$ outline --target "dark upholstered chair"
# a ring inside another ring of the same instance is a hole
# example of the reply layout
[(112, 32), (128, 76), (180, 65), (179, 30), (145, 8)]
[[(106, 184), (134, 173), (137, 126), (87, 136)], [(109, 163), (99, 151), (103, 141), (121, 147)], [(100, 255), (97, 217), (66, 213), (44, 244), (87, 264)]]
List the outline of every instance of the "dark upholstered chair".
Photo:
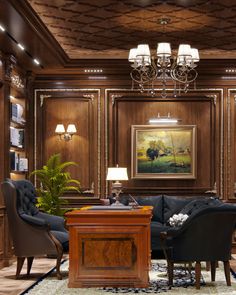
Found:
[(183, 262), (195, 262), (196, 289), (200, 289), (201, 261), (209, 261), (211, 264), (211, 278), (213, 282), (215, 279), (216, 261), (223, 261), (224, 265), (226, 281), (228, 286), (231, 286), (230, 275), (229, 261), (231, 257), (232, 235), (235, 228), (236, 220), (236, 206), (229, 204), (222, 204), (218, 206), (212, 206), (206, 207), (201, 210), (198, 210), (188, 218), (182, 226), (174, 228), (162, 233), (162, 235), (166, 242), (170, 250), (167, 255), (168, 267), (169, 284), (173, 285), (173, 267), (174, 263)]
[(9, 227), (13, 242), (14, 252), (17, 257), (17, 263), (16, 278), (20, 278), (19, 277), (25, 258), (27, 258), (27, 275), (30, 273), (31, 267), (35, 256), (46, 255), (57, 256), (56, 270), (58, 279), (62, 278), (60, 271), (60, 264), (63, 253), (63, 251), (68, 251), (68, 233), (64, 226), (64, 220), (62, 217), (50, 215), (45, 213), (39, 212), (39, 209), (35, 206), (36, 200), (36, 194), (35, 189), (31, 182), (26, 180), (13, 181), (9, 179), (2, 183), (2, 189), (9, 223)]

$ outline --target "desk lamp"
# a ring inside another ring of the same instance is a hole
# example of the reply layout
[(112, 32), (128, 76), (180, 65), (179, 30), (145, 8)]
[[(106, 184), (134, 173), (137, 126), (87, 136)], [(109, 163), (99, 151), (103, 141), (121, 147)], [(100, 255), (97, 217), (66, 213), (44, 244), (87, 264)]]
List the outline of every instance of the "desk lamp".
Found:
[(122, 191), (122, 183), (118, 181), (123, 180), (128, 180), (127, 168), (123, 168), (116, 166), (117, 167), (112, 167), (108, 168), (108, 172), (107, 175), (106, 180), (112, 180), (112, 193), (115, 193), (116, 202), (111, 205), (117, 205), (122, 206), (123, 204), (119, 202), (119, 196)]

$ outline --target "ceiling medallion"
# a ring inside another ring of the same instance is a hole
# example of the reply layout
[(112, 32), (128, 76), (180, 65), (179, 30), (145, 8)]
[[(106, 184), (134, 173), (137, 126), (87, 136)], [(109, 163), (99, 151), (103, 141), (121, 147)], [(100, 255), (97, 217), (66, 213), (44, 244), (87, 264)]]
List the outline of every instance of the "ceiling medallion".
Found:
[[(170, 43), (162, 42), (157, 44), (156, 56), (152, 56), (148, 44), (140, 44), (135, 48), (130, 49), (128, 61), (131, 62), (132, 69), (130, 75), (132, 79), (132, 89), (134, 88), (136, 83), (141, 92), (147, 91), (155, 96), (154, 85), (155, 80), (160, 80), (162, 84), (162, 91), (161, 95), (164, 99), (166, 96), (166, 90), (167, 80), (172, 80), (174, 84), (174, 90), (176, 95), (176, 90), (187, 92), (191, 83), (196, 80), (198, 74), (196, 70), (197, 64), (200, 60), (198, 50), (199, 49), (193, 48), (188, 44), (180, 44), (178, 50), (177, 56), (172, 55)], [(163, 33), (166, 25), (171, 22), (169, 18), (162, 18), (158, 20), (163, 27)]]

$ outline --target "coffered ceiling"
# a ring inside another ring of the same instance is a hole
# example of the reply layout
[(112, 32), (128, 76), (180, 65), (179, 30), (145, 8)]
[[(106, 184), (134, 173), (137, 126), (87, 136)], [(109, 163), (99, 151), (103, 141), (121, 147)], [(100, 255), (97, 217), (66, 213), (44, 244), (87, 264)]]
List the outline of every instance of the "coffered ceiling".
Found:
[[(179, 43), (189, 43), (194, 47), (200, 48), (200, 54), (202, 58), (236, 58), (236, 1), (228, 0), (217, 0), (213, 1), (197, 0), (158, 1), (148, 0), (127, 0), (123, 1), (107, 0), (27, 0), (36, 14), (57, 41), (69, 58), (73, 59), (96, 58), (127, 58), (129, 49), (136, 46), (140, 43), (148, 43), (154, 51), (158, 42), (166, 41), (171, 43), (172, 49), (176, 49)], [(164, 17), (169, 18), (170, 22), (164, 27), (159, 24), (159, 19)]]

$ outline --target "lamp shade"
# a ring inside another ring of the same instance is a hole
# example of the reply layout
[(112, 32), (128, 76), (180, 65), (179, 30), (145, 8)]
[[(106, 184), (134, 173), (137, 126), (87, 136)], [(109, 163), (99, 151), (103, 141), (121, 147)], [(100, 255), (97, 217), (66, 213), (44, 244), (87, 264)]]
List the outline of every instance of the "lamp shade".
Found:
[(198, 49), (194, 48), (191, 48), (191, 53), (193, 62), (199, 62), (200, 59)]
[(115, 167), (110, 167), (109, 169), (108, 167), (108, 171), (107, 175), (106, 180), (115, 180), (113, 181), (120, 180), (128, 180), (127, 168)]
[(186, 44), (180, 44), (179, 46), (178, 53), (178, 57), (183, 56), (191, 56), (191, 54), (192, 54), (190, 45)]
[(129, 62), (135, 62), (137, 53), (137, 48), (133, 48), (131, 49), (130, 49), (129, 53), (129, 57), (128, 58)]
[(171, 48), (170, 43), (169, 43), (161, 42), (163, 43), (158, 43), (157, 48), (157, 56), (163, 57), (162, 56), (168, 57), (171, 56)]
[(55, 131), (55, 133), (61, 134), (65, 132), (65, 129), (63, 124), (57, 124)]
[(150, 52), (149, 45), (147, 44), (139, 44), (137, 48), (137, 50), (136, 55), (139, 56), (149, 56), (150, 58)]
[(74, 124), (69, 124), (67, 128), (67, 133), (73, 133), (71, 134), (76, 133), (77, 129), (76, 131), (76, 128)]

